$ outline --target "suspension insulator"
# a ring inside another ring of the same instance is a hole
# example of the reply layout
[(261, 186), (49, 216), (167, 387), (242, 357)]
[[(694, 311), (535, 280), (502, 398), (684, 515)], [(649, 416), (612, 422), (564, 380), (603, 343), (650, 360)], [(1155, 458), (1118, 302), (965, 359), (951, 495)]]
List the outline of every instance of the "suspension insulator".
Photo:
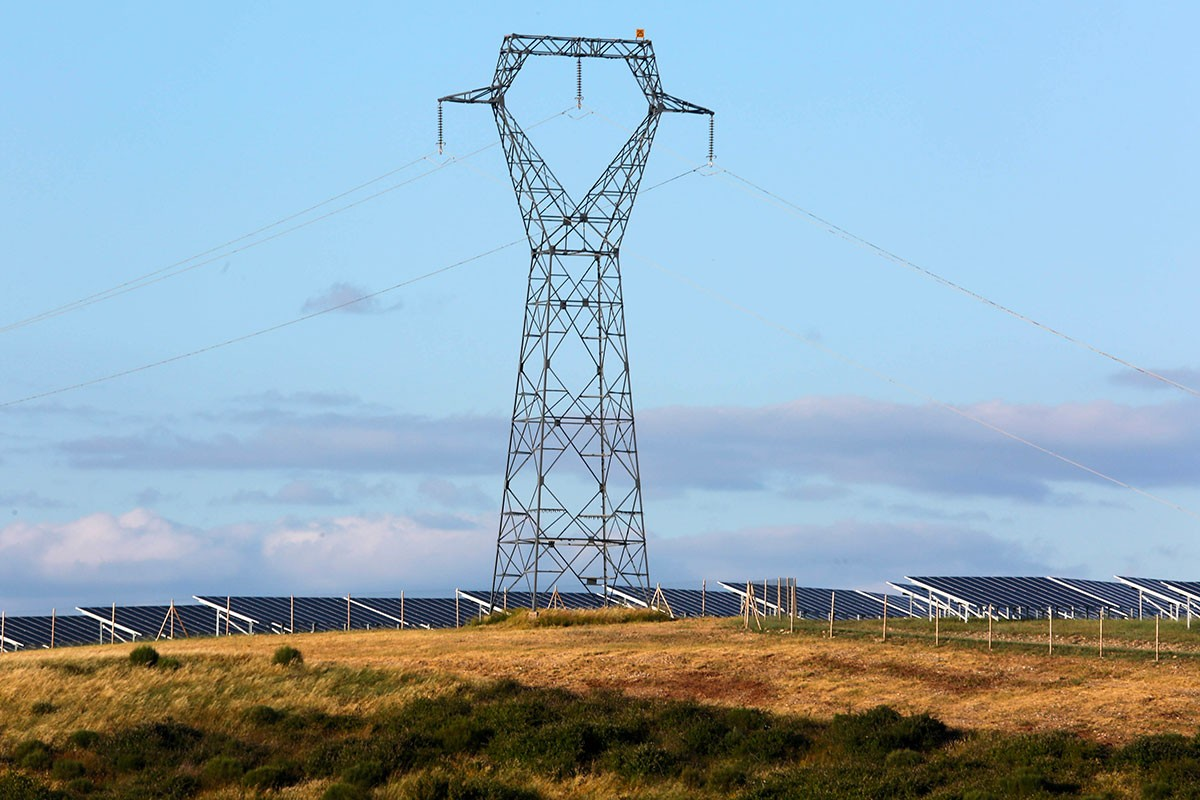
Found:
[(577, 108), (582, 109), (582, 61), (580, 57), (577, 57), (576, 70), (576, 88), (577, 92), (576, 96)]
[(437, 108), (437, 147), (439, 156), (444, 150), (444, 142), (443, 111), (442, 102), (439, 100)]

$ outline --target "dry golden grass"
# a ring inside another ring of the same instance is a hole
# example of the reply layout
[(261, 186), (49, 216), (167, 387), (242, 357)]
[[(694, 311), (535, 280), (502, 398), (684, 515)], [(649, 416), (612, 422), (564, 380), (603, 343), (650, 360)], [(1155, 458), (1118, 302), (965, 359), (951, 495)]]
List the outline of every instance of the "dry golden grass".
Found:
[[(527, 629), (483, 626), (454, 631), (383, 631), (167, 641), (154, 643), (161, 653), (183, 662), (177, 671), (131, 668), (127, 656), (131, 646), (106, 646), (0, 655), (0, 736), (5, 747), (30, 736), (60, 743), (74, 729), (110, 730), (166, 717), (206, 727), (237, 720), (243, 709), (259, 704), (342, 713), (367, 713), (400, 705), (416, 696), (436, 694), (454, 685), (449, 676), (469, 680), (508, 677), (530, 685), (585, 690), (605, 687), (647, 697), (688, 699), (824, 718), (885, 703), (903, 712), (930, 712), (954, 727), (1008, 731), (1071, 730), (1101, 741), (1120, 742), (1141, 734), (1165, 732), (1195, 733), (1200, 719), (1200, 659), (1166, 657), (1162, 660), (1003, 652), (910, 639), (879, 640), (864, 636), (827, 639), (810, 632), (792, 635), (746, 633), (728, 620), (709, 620)], [(306, 663), (299, 669), (272, 666), (271, 653), (283, 642), (301, 649)], [(56, 710), (39, 716), (30, 710), (39, 701), (52, 703)]]

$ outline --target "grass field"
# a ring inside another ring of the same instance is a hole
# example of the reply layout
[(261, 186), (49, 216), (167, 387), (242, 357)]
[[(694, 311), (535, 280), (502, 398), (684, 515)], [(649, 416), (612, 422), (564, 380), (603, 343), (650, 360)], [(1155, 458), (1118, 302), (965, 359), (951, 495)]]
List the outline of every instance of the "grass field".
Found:
[[(514, 619), (452, 631), (386, 631), (165, 641), (154, 644), (163, 659), (153, 668), (132, 666), (128, 645), (0, 655), (0, 775), (0, 800), (56, 790), (68, 797), (384, 797), (451, 800), (471, 798), (665, 797), (1189, 797), (1200, 781), (1200, 632), (1163, 622), (1160, 659), (1154, 660), (1154, 622), (1107, 622), (1104, 659), (1099, 657), (1097, 621), (1055, 622), (1055, 651), (1050, 655), (1045, 622), (995, 624), (989, 651), (986, 623), (939, 622), (937, 640), (928, 620), (891, 621), (886, 642), (879, 621), (836, 624), (832, 640), (824, 623), (769, 620), (762, 632), (729, 620), (576, 624), (626, 620), (610, 613), (608, 618)], [(303, 665), (276, 666), (271, 657), (285, 643), (303, 652)]]

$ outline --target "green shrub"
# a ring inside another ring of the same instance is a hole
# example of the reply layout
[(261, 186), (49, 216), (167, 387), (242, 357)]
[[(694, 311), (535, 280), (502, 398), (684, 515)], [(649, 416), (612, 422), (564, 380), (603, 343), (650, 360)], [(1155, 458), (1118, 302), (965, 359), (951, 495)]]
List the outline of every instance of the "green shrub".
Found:
[(903, 769), (910, 769), (919, 765), (924, 760), (922, 754), (910, 749), (905, 748), (890, 751), (885, 758), (885, 765), (890, 768)]
[(161, 670), (172, 671), (176, 671), (181, 668), (182, 663), (179, 659), (172, 657), (162, 657), (157, 663), (157, 668)]
[(267, 705), (256, 705), (248, 708), (243, 712), (246, 720), (253, 724), (267, 726), (274, 725), (283, 720), (286, 715), (283, 711), (279, 710)]
[(53, 703), (49, 701), (38, 701), (32, 704), (31, 711), (33, 715), (42, 716), (50, 714), (57, 710), (57, 706)]
[(1199, 753), (1195, 741), (1178, 734), (1169, 733), (1143, 736), (1128, 743), (1118, 754), (1118, 759), (1142, 768), (1149, 768), (1166, 761), (1175, 761), (1198, 757)]
[(406, 800), (541, 800), (542, 795), (534, 790), (510, 786), (490, 777), (464, 778), (458, 775), (448, 776), (438, 772), (428, 772), (420, 775), (407, 786)]
[(335, 783), (327, 788), (327, 789), (322, 795), (322, 800), (366, 800), (370, 797), (368, 791), (361, 786), (353, 783)]
[(82, 777), (67, 782), (66, 787), (69, 792), (76, 795), (84, 795), (92, 793), (96, 788), (92, 780)]
[(111, 760), (114, 767), (118, 772), (138, 772), (144, 769), (146, 765), (146, 760), (145, 756), (137, 752), (122, 752), (115, 755)]
[(156, 649), (149, 645), (140, 645), (131, 651), (129, 657), (130, 662), (133, 666), (150, 668), (155, 666), (159, 662), (160, 656)]
[(0, 800), (49, 800), (58, 796), (58, 793), (54, 793), (44, 784), (32, 779), (27, 776), (15, 773), (0, 774)]
[(212, 758), (205, 762), (201, 770), (201, 775), (204, 782), (213, 785), (219, 785), (236, 782), (245, 774), (245, 767), (242, 762), (232, 756), (220, 755)]
[(199, 763), (206, 757), (207, 736), (199, 730), (172, 720), (166, 721), (142, 724), (107, 737), (100, 750), (111, 765), (119, 772), (140, 772), (149, 764), (159, 769), (174, 767), (186, 762)]
[(49, 745), (37, 739), (31, 739), (20, 742), (14, 750), (13, 761), (20, 766), (32, 770), (45, 770), (50, 768), (53, 760), (53, 754)]
[(67, 781), (82, 777), (85, 773), (84, 765), (79, 761), (71, 759), (60, 759), (55, 761), (51, 770), (52, 777), (61, 781)]
[(79, 729), (70, 734), (68, 740), (72, 745), (81, 749), (88, 750), (95, 746), (100, 739), (100, 734), (90, 730), (83, 729)]
[(280, 789), (298, 782), (300, 777), (297, 770), (290, 765), (273, 764), (261, 766), (248, 772), (242, 777), (242, 785), (261, 791)]
[(343, 772), (341, 778), (343, 782), (366, 788), (373, 788), (386, 782), (390, 774), (388, 767), (382, 761), (364, 761), (352, 765)]
[(185, 800), (199, 793), (202, 787), (200, 782), (195, 776), (185, 774), (171, 776), (161, 787), (156, 787), (154, 793), (155, 800)]
[(610, 761), (613, 769), (619, 774), (627, 778), (661, 777), (670, 774), (676, 765), (676, 761), (670, 753), (653, 743), (644, 743), (614, 750)]
[(272, 659), (272, 663), (276, 665), (289, 666), (299, 666), (303, 664), (303, 656), (299, 650), (289, 645), (283, 645), (275, 650)]
[(936, 748), (952, 740), (956, 735), (944, 723), (927, 714), (904, 716), (888, 706), (879, 706), (865, 712), (835, 715), (829, 727), (830, 736), (852, 754), (869, 755), (885, 754), (894, 750), (905, 749), (922, 752)]

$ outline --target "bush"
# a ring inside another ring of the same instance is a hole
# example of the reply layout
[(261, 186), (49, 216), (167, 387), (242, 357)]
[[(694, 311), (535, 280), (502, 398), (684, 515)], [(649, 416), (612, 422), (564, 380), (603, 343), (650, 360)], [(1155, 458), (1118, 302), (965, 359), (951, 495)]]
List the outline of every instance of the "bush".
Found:
[(50, 768), (53, 760), (53, 754), (49, 745), (37, 739), (24, 740), (16, 746), (13, 756), (14, 762), (24, 768), (34, 770), (45, 770)]
[(1162, 734), (1142, 736), (1130, 742), (1118, 753), (1121, 760), (1143, 768), (1148, 768), (1167, 761), (1175, 761), (1191, 758), (1196, 758), (1199, 754), (1194, 741), (1178, 734), (1169, 733)]
[(31, 711), (33, 715), (41, 716), (51, 714), (57, 710), (57, 706), (49, 701), (38, 701), (32, 704)]
[(286, 715), (283, 711), (279, 710), (267, 705), (256, 705), (246, 709), (244, 713), (246, 720), (256, 725), (262, 725), (267, 726), (276, 724), (283, 720)]
[(68, 740), (72, 745), (81, 749), (88, 750), (95, 746), (100, 739), (100, 734), (90, 730), (83, 729), (79, 729), (70, 734)]
[(330, 786), (322, 795), (322, 800), (366, 800), (369, 796), (368, 791), (359, 785), (351, 783), (337, 783)]
[(277, 790), (296, 783), (299, 779), (298, 771), (289, 765), (272, 764), (259, 767), (248, 772), (242, 777), (242, 785), (262, 791), (269, 790)]
[(670, 753), (650, 742), (614, 751), (612, 760), (614, 769), (623, 776), (629, 778), (660, 777), (671, 773), (675, 766), (675, 760)]
[(92, 793), (95, 789), (95, 785), (90, 779), (81, 777), (67, 782), (66, 787), (69, 792), (78, 795), (84, 795)]
[(0, 800), (48, 800), (59, 795), (50, 790), (45, 784), (36, 781), (26, 776), (14, 773), (0, 774)]
[(161, 722), (146, 723), (119, 732), (105, 739), (102, 751), (108, 762), (119, 772), (135, 772), (143, 770), (148, 764), (158, 768), (171, 768), (186, 762), (198, 763), (204, 759), (206, 748), (210, 746), (207, 735), (199, 730), (169, 719)]
[(303, 664), (303, 656), (299, 650), (289, 645), (283, 645), (276, 649), (272, 658), (272, 663), (276, 665), (289, 666), (299, 666)]
[(409, 784), (405, 797), (409, 800), (541, 800), (542, 795), (535, 790), (509, 786), (489, 777), (464, 778), (457, 775), (449, 776), (434, 771), (422, 774)]
[(157, 664), (160, 658), (159, 653), (154, 648), (149, 645), (140, 645), (131, 651), (129, 657), (130, 663), (134, 666), (151, 668)]
[(51, 770), (52, 777), (61, 781), (68, 781), (83, 777), (85, 773), (84, 765), (79, 761), (71, 759), (60, 759), (55, 761)]
[(851, 753), (862, 755), (878, 755), (902, 749), (924, 752), (940, 746), (952, 740), (957, 735), (939, 720), (927, 714), (904, 716), (888, 706), (879, 706), (865, 712), (835, 715), (829, 727), (830, 735)]
[(185, 800), (197, 794), (201, 789), (201, 782), (193, 776), (184, 774), (171, 777), (161, 788), (156, 788), (154, 796), (157, 800)]
[(234, 782), (239, 780), (245, 772), (245, 768), (241, 761), (231, 756), (221, 755), (208, 760), (201, 769), (201, 774), (203, 781), (211, 785), (220, 785)]
[(157, 668), (161, 670), (174, 671), (178, 670), (182, 666), (182, 662), (178, 659), (173, 657), (162, 657), (157, 664)]
[(385, 783), (389, 777), (390, 771), (382, 761), (367, 761), (354, 764), (342, 773), (341, 779), (345, 783), (369, 789)]

